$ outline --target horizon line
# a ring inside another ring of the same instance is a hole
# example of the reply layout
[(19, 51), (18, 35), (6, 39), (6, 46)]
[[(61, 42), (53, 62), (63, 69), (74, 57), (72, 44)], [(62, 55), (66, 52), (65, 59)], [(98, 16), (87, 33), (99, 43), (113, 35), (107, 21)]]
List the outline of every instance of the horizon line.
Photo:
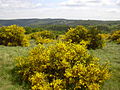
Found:
[(116, 20), (118, 19), (113, 20), (115, 19), (111, 20), (99, 19), (77, 19), (65, 18), (8, 18), (4, 19), (6, 18), (2, 19), (0, 17), (0, 20), (22, 20), (26, 19), (24, 20), (33, 19), (39, 19), (37, 20), (44, 19), (53, 19), (66, 20), (79, 20), (83, 21), (81, 20), (86, 21), (120, 21), (120, 19)]

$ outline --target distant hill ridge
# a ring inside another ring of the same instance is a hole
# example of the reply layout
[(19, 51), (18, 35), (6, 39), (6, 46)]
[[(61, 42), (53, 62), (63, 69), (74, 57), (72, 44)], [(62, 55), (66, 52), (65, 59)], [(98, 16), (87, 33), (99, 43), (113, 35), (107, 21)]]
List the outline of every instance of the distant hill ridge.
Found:
[(0, 24), (6, 26), (16, 24), (22, 26), (38, 25), (100, 25), (98, 24), (103, 25), (104, 24), (109, 25), (113, 25), (120, 24), (120, 20), (118, 21), (107, 21), (93, 20), (75, 20), (61, 19), (53, 19), (47, 18), (49, 19), (18, 19), (4, 20), (0, 20)]

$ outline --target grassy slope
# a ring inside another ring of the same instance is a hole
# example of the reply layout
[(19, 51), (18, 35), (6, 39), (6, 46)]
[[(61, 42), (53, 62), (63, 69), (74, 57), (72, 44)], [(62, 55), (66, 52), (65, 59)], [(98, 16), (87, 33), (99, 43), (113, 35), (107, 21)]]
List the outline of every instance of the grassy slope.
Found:
[(19, 84), (15, 82), (13, 82), (14, 78), (14, 75), (13, 77), (11, 71), (14, 67), (13, 58), (15, 58), (15, 57), (27, 54), (27, 52), (29, 48), (17, 47), (10, 47), (0, 46), (0, 90), (23, 90), (21, 85), (20, 87)]
[[(14, 66), (13, 59), (14, 58), (17, 56), (26, 55), (30, 47), (29, 48), (19, 47), (10, 47), (0, 46), (0, 90), (24, 90), (23, 87), (18, 84), (18, 82), (14, 82), (13, 79), (14, 81), (14, 76), (11, 76), (11, 70), (12, 70)], [(92, 54), (100, 58), (101, 60), (101, 62), (108, 61), (110, 61), (111, 65), (111, 67), (113, 74), (112, 78), (106, 82), (103, 88), (103, 90), (120, 90), (120, 45), (118, 45), (114, 43), (108, 43), (107, 46), (102, 49), (92, 50), (90, 50), (91, 54)]]
[(112, 75), (111, 79), (105, 82), (104, 87), (103, 85), (103, 90), (120, 90), (120, 45), (118, 45), (114, 43), (110, 42), (112, 43), (107, 43), (106, 47), (102, 48), (104, 49), (90, 50), (90, 51), (92, 54), (100, 58), (101, 62), (104, 62), (109, 61), (111, 65)]

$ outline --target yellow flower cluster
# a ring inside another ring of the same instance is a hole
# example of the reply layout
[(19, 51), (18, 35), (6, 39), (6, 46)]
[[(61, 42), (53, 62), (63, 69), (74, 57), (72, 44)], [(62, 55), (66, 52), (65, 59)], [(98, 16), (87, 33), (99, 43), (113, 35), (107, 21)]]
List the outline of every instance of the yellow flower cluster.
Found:
[(8, 46), (29, 46), (29, 37), (24, 34), (25, 33), (25, 29), (22, 27), (16, 25), (12, 25), (10, 26), (6, 26), (0, 27), (0, 44)]
[(45, 44), (53, 42), (55, 42), (55, 40), (47, 38), (38, 37), (37, 39), (36, 37), (36, 43), (39, 44)]
[(118, 44), (120, 44), (120, 38), (118, 38), (117, 41)]
[(44, 31), (32, 33), (30, 36), (32, 37), (30, 38), (36, 39), (37, 37), (48, 38), (52, 38), (50, 39), (54, 38), (54, 34), (50, 31), (44, 30)]
[(120, 30), (116, 30), (118, 31), (113, 31), (111, 34), (110, 39), (117, 42), (119, 45), (120, 43)]
[(36, 39), (35, 40), (38, 45), (40, 42), (40, 44), (47, 43), (54, 42), (53, 37), (54, 39), (54, 34), (50, 31), (44, 30), (46, 31), (37, 32), (33, 33), (30, 35), (32, 39)]
[(110, 73), (106, 64), (104, 65), (100, 65), (99, 63), (99, 59), (93, 56), (92, 56), (88, 53), (86, 48), (85, 45), (73, 44), (74, 43), (64, 42), (59, 42), (55, 44), (47, 47), (45, 47), (40, 44), (32, 49), (27, 57), (20, 57), (17, 59), (18, 61), (17, 65), (18, 69), (18, 73), (24, 77), (21, 79), (29, 81), (31, 84), (31, 89), (34, 90), (75, 90), (80, 89), (99, 90), (103, 82), (110, 77)]
[(110, 35), (111, 34), (100, 34), (102, 38), (106, 40), (109, 39)]
[(67, 31), (69, 32), (66, 32), (66, 34), (62, 36), (61, 37), (62, 40), (65, 41), (69, 41), (73, 43), (78, 43), (76, 44), (81, 43), (83, 43), (81, 41), (87, 42), (86, 43), (87, 48), (91, 48), (96, 49), (97, 48), (101, 48), (105, 45), (105, 41), (102, 37), (99, 32), (100, 31), (95, 28), (96, 27), (91, 27), (93, 28), (89, 30), (83, 26), (78, 26), (75, 28), (71, 28)]
[(75, 28), (70, 28), (66, 34), (65, 33), (64, 39), (67, 40), (71, 40), (73, 44), (74, 43), (80, 43), (81, 41), (82, 40), (86, 40), (84, 41), (88, 40), (88, 35), (87, 37), (88, 31), (84, 26), (78, 26)]

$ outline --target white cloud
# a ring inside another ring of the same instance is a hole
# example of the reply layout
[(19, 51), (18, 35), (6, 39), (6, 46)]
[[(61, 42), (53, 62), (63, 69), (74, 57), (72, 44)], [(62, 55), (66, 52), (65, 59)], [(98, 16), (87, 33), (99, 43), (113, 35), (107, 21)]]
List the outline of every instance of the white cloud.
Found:
[(67, 0), (69, 1), (65, 1), (61, 3), (60, 4), (64, 6), (81, 6), (86, 5), (84, 3), (79, 0)]
[(89, 4), (95, 4), (101, 2), (98, 0), (68, 0), (63, 2), (62, 1), (61, 5), (66, 6), (85, 6)]
[(0, 9), (19, 9), (17, 8), (23, 9), (32, 8), (36, 8), (42, 6), (42, 4), (40, 3), (34, 3), (33, 0), (0, 0)]
[[(116, 5), (116, 1), (110, 0), (69, 0), (62, 2), (61, 5), (66, 6), (107, 6)], [(118, 0), (118, 1), (119, 1), (120, 0)]]
[(112, 13), (120, 13), (120, 10), (119, 10), (115, 8), (107, 10), (107, 12)]
[[(42, 0), (0, 0), (0, 17), (1, 19), (19, 18), (59, 18), (76, 19), (92, 19), (111, 20), (115, 20), (119, 19), (120, 21), (120, 0), (64, 0), (66, 1), (59, 3), (61, 2), (55, 3), (57, 2), (46, 2), (49, 0), (44, 1), (44, 4), (44, 5), (40, 3), (43, 3)], [(39, 7), (41, 8), (38, 8)]]
[(120, 0), (119, 0), (115, 3), (119, 6), (120, 6)]

